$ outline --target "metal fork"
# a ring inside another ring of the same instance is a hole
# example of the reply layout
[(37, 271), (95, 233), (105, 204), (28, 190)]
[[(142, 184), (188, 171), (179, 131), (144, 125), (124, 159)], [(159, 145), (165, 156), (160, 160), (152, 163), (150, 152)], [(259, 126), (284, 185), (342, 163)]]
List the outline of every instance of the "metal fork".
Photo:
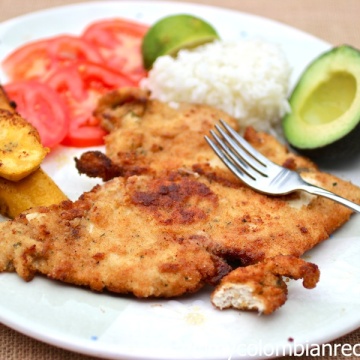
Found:
[(215, 126), (217, 133), (214, 131), (210, 131), (213, 139), (211, 139), (206, 135), (205, 138), (208, 143), (223, 162), (236, 176), (250, 187), (258, 191), (266, 194), (277, 195), (287, 194), (298, 190), (302, 190), (312, 194), (322, 196), (333, 200), (344, 205), (353, 210), (360, 213), (360, 206), (327, 190), (311, 184), (307, 182), (296, 172), (275, 164), (256, 150), (239, 134), (225, 122), (220, 119), (220, 124)]

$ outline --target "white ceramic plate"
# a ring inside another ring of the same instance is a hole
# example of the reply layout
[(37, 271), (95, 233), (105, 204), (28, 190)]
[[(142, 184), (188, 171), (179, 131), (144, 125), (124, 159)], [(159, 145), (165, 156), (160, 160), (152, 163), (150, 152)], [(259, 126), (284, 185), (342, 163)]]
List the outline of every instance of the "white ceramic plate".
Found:
[[(259, 316), (255, 313), (214, 310), (209, 301), (210, 289), (206, 289), (194, 295), (173, 300), (141, 300), (109, 294), (98, 294), (86, 290), (52, 281), (39, 276), (27, 284), (15, 274), (0, 274), (0, 320), (5, 324), (27, 335), (48, 343), (80, 353), (116, 359), (244, 359), (250, 355), (254, 358), (282, 355), (292, 351), (297, 345), (308, 350), (312, 345), (330, 341), (355, 329), (360, 326), (360, 235), (360, 215), (355, 215), (350, 222), (328, 240), (307, 254), (307, 259), (318, 264), (321, 270), (321, 281), (315, 290), (307, 291), (297, 281), (289, 284), (289, 299), (283, 307), (271, 316)], [(77, 34), (93, 20), (118, 16), (141, 21), (149, 24), (166, 15), (182, 12), (198, 15), (212, 23), (224, 39), (237, 39), (247, 37), (260, 37), (280, 44), (285, 51), (293, 68), (292, 82), (293, 84), (308, 62), (320, 53), (329, 48), (328, 44), (302, 32), (275, 22), (242, 13), (207, 6), (151, 1), (102, 1), (58, 8), (26, 15), (0, 24), (0, 59), (16, 47), (30, 40), (66, 32)], [(73, 200), (85, 190), (90, 190), (96, 181), (77, 175), (72, 158), (85, 150), (59, 149), (49, 156), (44, 165), (45, 169)], [(328, 170), (360, 185), (359, 159)], [(6, 82), (5, 76), (0, 73), (0, 82)]]

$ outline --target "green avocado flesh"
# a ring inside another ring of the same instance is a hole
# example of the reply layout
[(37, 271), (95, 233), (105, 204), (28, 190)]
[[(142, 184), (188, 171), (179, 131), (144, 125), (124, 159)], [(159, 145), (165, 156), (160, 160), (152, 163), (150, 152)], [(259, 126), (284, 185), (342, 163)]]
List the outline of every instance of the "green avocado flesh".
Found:
[(347, 45), (343, 45), (335, 48), (323, 54), (312, 62), (304, 72), (290, 97), (289, 101), (292, 111), (284, 117), (283, 122), (284, 135), (291, 146), (300, 152), (310, 157), (317, 158), (342, 158), (360, 150), (360, 51)]

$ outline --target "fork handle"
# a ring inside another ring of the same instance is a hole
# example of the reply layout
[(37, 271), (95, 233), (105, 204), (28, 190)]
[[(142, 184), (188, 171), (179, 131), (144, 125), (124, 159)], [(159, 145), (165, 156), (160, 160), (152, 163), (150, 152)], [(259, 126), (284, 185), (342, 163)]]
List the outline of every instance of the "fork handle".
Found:
[(360, 213), (360, 206), (357, 204), (351, 201), (333, 193), (329, 191), (314, 185), (307, 183), (305, 184), (307, 185), (302, 186), (302, 190), (303, 190), (312, 194), (322, 196), (328, 198), (341, 204), (359, 213)]

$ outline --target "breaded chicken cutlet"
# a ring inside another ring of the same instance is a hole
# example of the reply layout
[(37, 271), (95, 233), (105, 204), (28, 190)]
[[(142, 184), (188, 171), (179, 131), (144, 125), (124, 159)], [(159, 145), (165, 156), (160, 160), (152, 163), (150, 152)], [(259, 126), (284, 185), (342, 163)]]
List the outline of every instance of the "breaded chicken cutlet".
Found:
[[(88, 152), (75, 161), (79, 171), (90, 176), (101, 177), (108, 182), (85, 194), (75, 203), (67, 202), (47, 208), (32, 209), (11, 221), (1, 224), (0, 271), (17, 271), (19, 275), (28, 280), (38, 272), (59, 280), (89, 287), (95, 290), (107, 289), (118, 293), (132, 293), (139, 297), (157, 296), (172, 297), (196, 291), (206, 284), (218, 284), (212, 295), (212, 303), (219, 308), (234, 307), (245, 309), (255, 309), (268, 315), (286, 301), (287, 288), (282, 276), (303, 280), (304, 287), (310, 288), (315, 286), (319, 278), (318, 267), (299, 258), (306, 251), (325, 239), (348, 220), (351, 214), (350, 210), (327, 199), (300, 194), (272, 197), (255, 192), (236, 179), (224, 166), (205, 142), (204, 137), (221, 117), (235, 128), (236, 121), (222, 112), (207, 106), (183, 104), (177, 109), (149, 98), (145, 92), (129, 89), (112, 93), (104, 97), (97, 110), (97, 115), (110, 133), (106, 139), (106, 153)], [(360, 189), (350, 183), (320, 172), (312, 162), (291, 153), (271, 136), (248, 128), (245, 133), (246, 139), (267, 156), (279, 164), (298, 170), (310, 181), (359, 203)]]

